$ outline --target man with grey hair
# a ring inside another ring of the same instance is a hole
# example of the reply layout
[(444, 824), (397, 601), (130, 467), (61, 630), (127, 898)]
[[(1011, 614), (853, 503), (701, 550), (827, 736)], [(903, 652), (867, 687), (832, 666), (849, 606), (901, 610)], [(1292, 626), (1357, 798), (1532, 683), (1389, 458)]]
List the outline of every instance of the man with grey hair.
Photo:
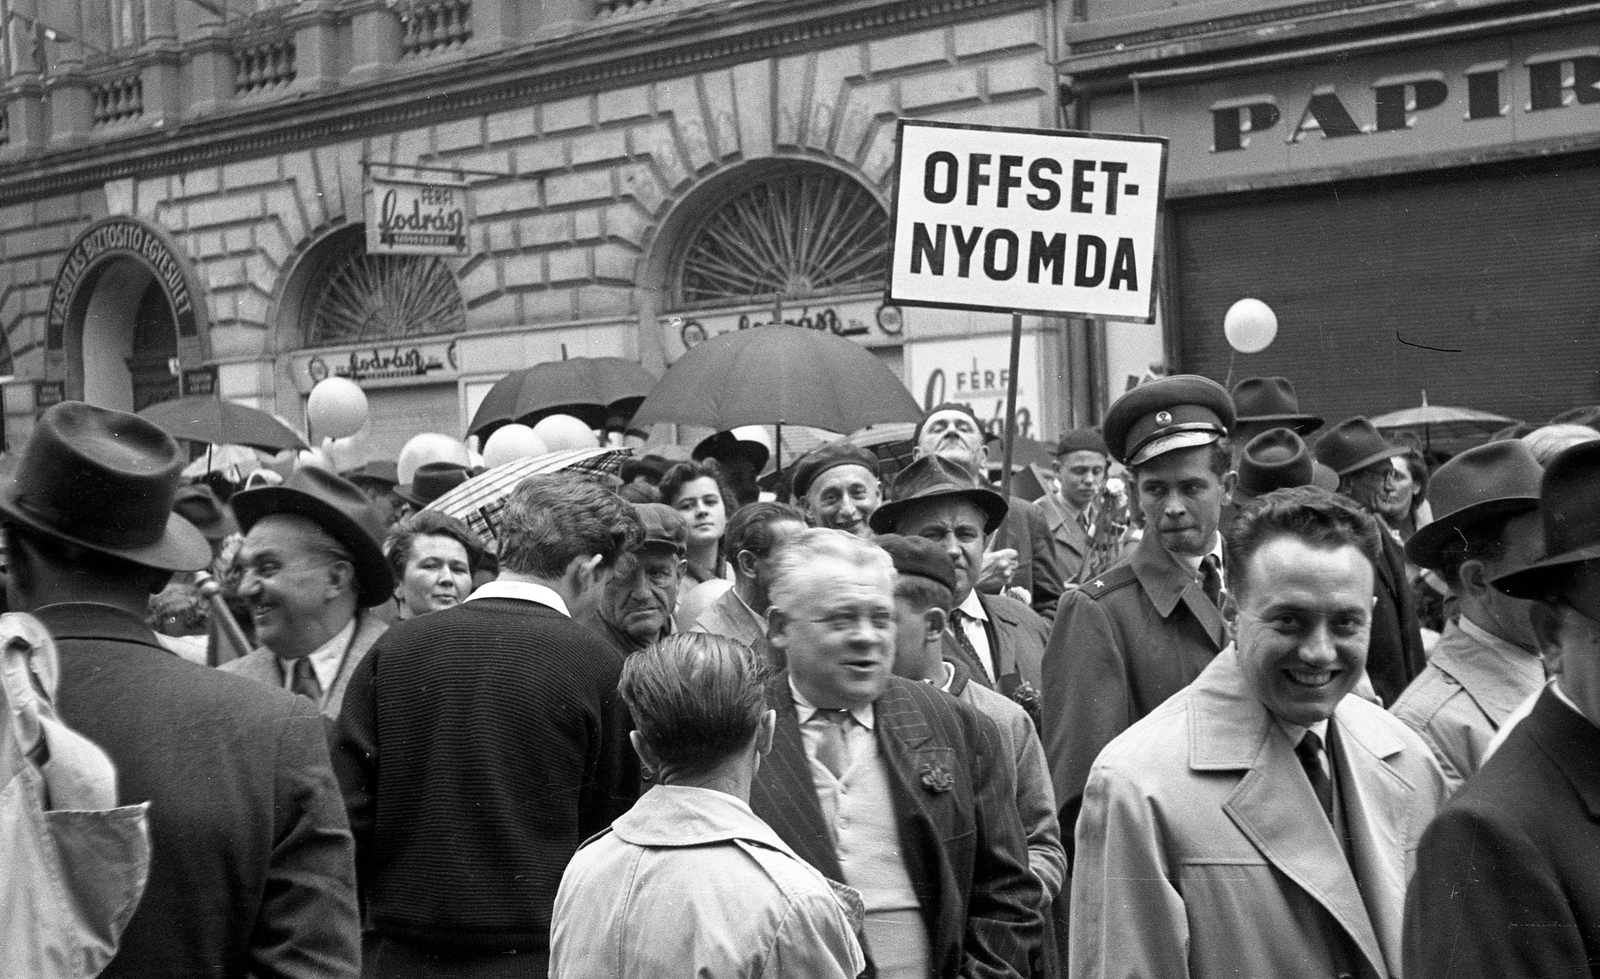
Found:
[(864, 898), (867, 953), (881, 979), (1024, 976), (1032, 973), (1041, 938), (1039, 881), (1029, 872), (1025, 838), (1014, 802), (1014, 785), (993, 720), (931, 686), (891, 676), (895, 640), (894, 565), (886, 551), (839, 530), (811, 529), (789, 539), (774, 558), (768, 639), (789, 665), (768, 683), (767, 701), (777, 712), (774, 746), (752, 789), (752, 807), (793, 850), (831, 879), (858, 889)]
[(859, 895), (836, 895), (829, 881), (803, 861), (748, 806), (751, 784), (772, 743), (776, 712), (765, 707), (762, 666), (750, 647), (719, 635), (688, 633), (669, 637), (628, 657), (619, 689), (638, 728), (629, 736), (637, 754), (659, 783), (605, 833), (584, 843), (565, 872), (556, 901), (550, 974), (557, 979), (609, 976), (626, 979), (688, 974), (854, 979), (866, 966), (843, 899), (859, 910)]
[(346, 695), (334, 757), (355, 838), (369, 933), (363, 969), (368, 976), (545, 975), (548, 969), (549, 927), (559, 877), (580, 843), (627, 810), (637, 793), (638, 768), (626, 743), (629, 721), (616, 691), (622, 656), (575, 620), (594, 613), (617, 558), (638, 545), (642, 532), (633, 509), (611, 491), (571, 474), (530, 476), (512, 492), (502, 520), (499, 576), (460, 605), (406, 621), (387, 632), (359, 667)]

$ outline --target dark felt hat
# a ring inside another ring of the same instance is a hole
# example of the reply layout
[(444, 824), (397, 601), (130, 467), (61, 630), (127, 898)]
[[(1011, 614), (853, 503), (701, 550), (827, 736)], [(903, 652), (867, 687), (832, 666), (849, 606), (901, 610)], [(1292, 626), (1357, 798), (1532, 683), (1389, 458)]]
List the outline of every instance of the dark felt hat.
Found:
[(399, 483), (397, 462), (388, 460), (369, 461), (360, 467), (341, 473), (343, 478), (358, 485), (373, 484), (388, 489), (394, 489)]
[(922, 577), (944, 586), (954, 595), (957, 590), (957, 577), (953, 562), (944, 549), (927, 538), (906, 536), (895, 534), (882, 534), (874, 537), (874, 542), (884, 549), (892, 558), (896, 572), (902, 576)]
[(136, 415), (71, 401), (52, 406), (39, 418), (11, 474), (0, 483), (0, 509), (10, 521), (34, 533), (159, 570), (190, 571), (202, 569), (212, 560), (211, 547), (199, 530), (173, 510), (181, 470), (187, 462), (175, 441), (164, 431)]
[(1242, 504), (1253, 498), (1278, 489), (1306, 486), (1316, 486), (1331, 492), (1337, 489), (1338, 477), (1331, 469), (1313, 459), (1308, 446), (1298, 434), (1285, 426), (1267, 430), (1251, 439), (1242, 452), (1237, 469), (1238, 476), (1233, 496), (1234, 503)]
[(419, 509), (427, 506), (467, 480), (471, 474), (468, 468), (457, 463), (441, 462), (430, 462), (417, 468), (410, 483), (398, 485), (394, 490), (395, 494)]
[(203, 484), (181, 486), (176, 495), (173, 506), (174, 511), (195, 526), (208, 541), (219, 541), (239, 531), (238, 524), (225, 504), (220, 501), (210, 486)]
[(1556, 455), (1546, 468), (1541, 482), (1540, 503), (1544, 536), (1544, 557), (1525, 568), (1497, 578), (1492, 584), (1509, 594), (1524, 598), (1539, 598), (1549, 593), (1553, 576), (1563, 575), (1574, 565), (1600, 559), (1600, 442), (1591, 441), (1573, 446)]
[(681, 556), (685, 551), (688, 533), (688, 525), (682, 513), (666, 504), (653, 502), (631, 504), (643, 528), (643, 538), (639, 547), (667, 547)]
[(1111, 405), (1102, 427), (1106, 444), (1117, 461), (1127, 466), (1136, 466), (1167, 452), (1210, 444), (1227, 436), (1236, 421), (1233, 403), (1225, 388), (1210, 379), (1196, 375), (1176, 375), (1138, 386)]
[(822, 444), (811, 450), (793, 466), (792, 496), (798, 500), (804, 499), (812, 483), (823, 473), (838, 466), (853, 465), (865, 467), (876, 477), (880, 475), (879, 459), (871, 450), (842, 439), (838, 439)]
[(710, 458), (720, 461), (741, 458), (746, 460), (751, 468), (759, 472), (766, 464), (771, 455), (767, 447), (759, 442), (739, 438), (730, 431), (715, 433), (698, 443), (693, 450), (692, 455), (693, 460), (698, 461)]
[(1234, 385), (1231, 394), (1236, 414), (1236, 425), (1242, 430), (1247, 426), (1259, 428), (1286, 427), (1303, 436), (1309, 434), (1322, 426), (1323, 418), (1300, 411), (1297, 394), (1291, 382), (1286, 377), (1247, 377)]
[(1544, 471), (1525, 444), (1518, 439), (1487, 443), (1464, 451), (1443, 464), (1433, 475), (1428, 484), (1427, 497), (1435, 515), (1432, 522), (1418, 529), (1406, 544), (1406, 554), (1416, 565), (1438, 571), (1440, 551), (1461, 531), (1490, 517), (1527, 512), (1538, 508), (1541, 482)]
[(993, 533), (1004, 519), (1009, 509), (1007, 502), (999, 493), (982, 485), (971, 471), (959, 463), (931, 454), (915, 460), (897, 475), (889, 491), (890, 502), (882, 504), (871, 516), (869, 524), (874, 533), (891, 533), (899, 519), (925, 501), (938, 498), (959, 497), (974, 503), (985, 516), (984, 534)]
[(1354, 417), (1341, 422), (1318, 437), (1314, 445), (1315, 457), (1342, 477), (1388, 459), (1407, 454), (1408, 448), (1388, 442), (1375, 426), (1365, 417)]
[(295, 471), (281, 486), (270, 486), (236, 493), (231, 502), (237, 519), (246, 533), (262, 518), (276, 514), (301, 516), (315, 522), (351, 553), (355, 569), (359, 603), (363, 608), (378, 605), (392, 597), (394, 581), (380, 546), (386, 532), (361, 489), (343, 478), (317, 467), (306, 467)]
[(1053, 449), (1053, 455), (1059, 457), (1080, 451), (1094, 452), (1107, 457), (1112, 454), (1099, 430), (1092, 428), (1079, 428), (1067, 431), (1058, 440)]

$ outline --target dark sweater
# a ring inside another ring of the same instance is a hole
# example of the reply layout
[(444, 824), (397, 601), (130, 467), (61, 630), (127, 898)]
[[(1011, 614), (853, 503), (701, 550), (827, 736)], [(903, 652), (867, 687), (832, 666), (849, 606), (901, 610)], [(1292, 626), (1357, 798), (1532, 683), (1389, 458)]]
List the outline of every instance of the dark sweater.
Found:
[(548, 948), (553, 903), (563, 871), (578, 845), (628, 809), (637, 793), (638, 769), (627, 741), (628, 718), (616, 690), (622, 658), (601, 638), (552, 609), (532, 602), (498, 598), (477, 600), (403, 622), (384, 635), (352, 675), (343, 708), (334, 758), (357, 844), (358, 869), (370, 927), (385, 937), (441, 951), (524, 951)]

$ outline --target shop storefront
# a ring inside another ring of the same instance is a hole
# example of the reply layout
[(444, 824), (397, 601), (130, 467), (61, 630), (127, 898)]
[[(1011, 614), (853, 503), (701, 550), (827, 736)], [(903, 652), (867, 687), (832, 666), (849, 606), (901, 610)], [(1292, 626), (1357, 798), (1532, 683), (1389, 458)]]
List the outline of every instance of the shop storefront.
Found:
[[(1600, 22), (1530, 16), (1492, 25), (1462, 24), (1275, 56), (1243, 57), (1173, 69), (1145, 68), (1116, 82), (1085, 83), (1079, 109), (1096, 129), (1153, 133), (1171, 138), (1163, 345), (1167, 366), (1217, 378), (1280, 373), (1295, 380), (1304, 407), (1333, 419), (1419, 404), (1464, 404), (1538, 422), (1570, 406), (1600, 402), (1600, 281), (1592, 273), (1600, 253), (1600, 49)], [(1277, 340), (1263, 353), (1237, 356), (1226, 344), (1221, 321), (1230, 304), (1247, 296), (1268, 302), (1280, 319)], [(1109, 347), (1119, 343), (1115, 324), (1107, 326)]]

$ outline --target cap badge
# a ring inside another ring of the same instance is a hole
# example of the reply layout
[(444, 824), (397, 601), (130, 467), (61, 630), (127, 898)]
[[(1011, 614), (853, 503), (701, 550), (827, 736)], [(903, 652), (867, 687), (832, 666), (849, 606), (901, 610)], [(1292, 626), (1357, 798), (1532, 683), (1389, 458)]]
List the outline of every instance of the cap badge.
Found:
[(1173, 420), (1172, 415), (1166, 411), (1161, 411), (1156, 414), (1155, 421), (1157, 425), (1164, 426), (1171, 424)]

